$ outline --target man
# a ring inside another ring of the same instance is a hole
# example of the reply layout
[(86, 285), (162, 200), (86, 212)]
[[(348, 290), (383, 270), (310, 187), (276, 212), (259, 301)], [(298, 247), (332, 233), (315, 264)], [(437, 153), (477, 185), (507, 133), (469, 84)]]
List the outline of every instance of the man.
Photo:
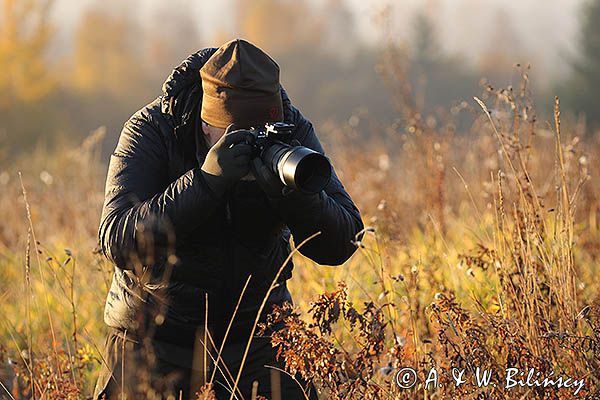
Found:
[[(294, 124), (293, 141), (323, 154), (323, 150), (311, 123), (295, 108), (279, 83), (279, 67), (267, 54), (249, 42), (237, 38), (217, 48), (206, 48), (188, 57), (165, 81), (162, 95), (133, 115), (124, 126), (109, 165), (99, 238), (103, 253), (116, 266), (103, 317), (109, 328), (101, 371), (93, 398), (189, 398), (209, 381), (219, 398), (249, 398), (254, 384), (258, 393), (271, 399), (271, 366), (284, 369), (283, 359), (277, 360), (267, 337), (253, 337), (237, 387), (233, 390), (259, 307), (276, 275), (290, 253), (290, 234), (297, 245), (314, 233), (321, 232), (299, 249), (300, 253), (323, 265), (342, 265), (356, 250), (353, 241), (361, 238), (363, 225), (359, 211), (334, 172), (325, 189), (315, 194), (286, 190), (268, 167), (252, 155), (250, 128), (278, 121)], [(285, 399), (316, 398), (315, 388), (296, 376), (296, 381), (281, 373), (276, 390)], [(292, 276), (292, 262), (287, 262), (259, 320), (263, 321), (273, 305), (292, 300), (285, 281)]]

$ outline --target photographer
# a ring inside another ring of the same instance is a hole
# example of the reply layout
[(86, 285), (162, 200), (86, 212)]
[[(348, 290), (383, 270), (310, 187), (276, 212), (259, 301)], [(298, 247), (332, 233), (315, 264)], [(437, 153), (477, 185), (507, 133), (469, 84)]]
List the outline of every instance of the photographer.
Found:
[[(255, 135), (249, 128), (280, 121), (293, 125), (289, 146), (304, 146), (323, 155), (323, 149), (310, 122), (293, 106), (279, 82), (279, 67), (268, 55), (249, 42), (237, 38), (217, 48), (206, 48), (190, 56), (170, 74), (163, 86), (163, 94), (133, 115), (124, 126), (109, 165), (99, 236), (102, 252), (116, 266), (103, 317), (109, 328), (94, 399), (134, 398), (192, 397), (212, 377), (217, 398), (229, 398), (258, 310), (276, 275), (290, 253), (290, 234), (297, 245), (317, 232), (321, 232), (298, 250), (305, 256), (322, 265), (342, 265), (356, 250), (353, 241), (361, 238), (363, 226), (359, 212), (332, 168), (331, 177), (323, 190), (311, 194), (286, 186), (268, 164), (255, 155)], [(253, 338), (238, 386), (243, 398), (250, 398), (253, 381), (258, 381), (258, 393), (271, 399), (271, 365), (284, 369), (283, 359), (277, 360), (268, 336)], [(273, 305), (292, 300), (285, 281), (293, 276), (291, 260), (284, 268), (260, 318), (262, 322)], [(279, 376), (282, 399), (305, 398), (297, 383), (284, 373)], [(310, 398), (317, 399), (314, 387), (296, 376)], [(220, 361), (213, 362), (226, 335)]]

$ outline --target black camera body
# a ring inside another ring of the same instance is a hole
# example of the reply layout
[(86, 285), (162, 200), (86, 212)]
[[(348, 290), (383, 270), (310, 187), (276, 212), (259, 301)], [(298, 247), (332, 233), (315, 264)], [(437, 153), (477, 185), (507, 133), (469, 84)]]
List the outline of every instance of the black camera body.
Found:
[(282, 122), (276, 122), (274, 123), (267, 123), (263, 126), (256, 128), (253, 127), (248, 130), (253, 134), (254, 138), (252, 144), (254, 149), (252, 158), (260, 157), (264, 150), (272, 144), (279, 142), (284, 145), (290, 142), (295, 125)]
[(251, 158), (260, 157), (265, 165), (280, 179), (283, 184), (297, 190), (307, 193), (318, 193), (326, 187), (332, 175), (332, 167), (327, 157), (320, 153), (303, 146), (291, 146), (290, 143), (295, 126), (284, 122), (266, 123), (258, 128), (253, 127), (249, 129), (253, 136), (252, 146), (254, 150)]

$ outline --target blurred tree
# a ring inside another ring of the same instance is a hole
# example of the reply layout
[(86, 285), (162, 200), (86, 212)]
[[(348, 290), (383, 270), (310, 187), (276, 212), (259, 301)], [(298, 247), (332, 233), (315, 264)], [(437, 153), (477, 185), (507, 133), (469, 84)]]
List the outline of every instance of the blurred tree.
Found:
[(138, 27), (132, 19), (125, 15), (113, 15), (94, 7), (83, 15), (76, 30), (75, 41), (73, 73), (69, 80), (75, 89), (87, 94), (96, 93), (104, 93), (116, 97), (124, 96), (127, 92), (138, 88), (141, 78), (140, 69), (144, 70), (140, 58), (142, 47), (135, 44), (140, 38), (137, 31)]
[(320, 10), (323, 16), (323, 37), (322, 42), (323, 46), (328, 52), (333, 53), (343, 61), (348, 62), (353, 58), (360, 44), (356, 29), (356, 22), (354, 16), (348, 7), (347, 0), (327, 0)]
[(594, 126), (600, 125), (600, 97), (598, 93), (600, 89), (600, 23), (600, 0), (591, 0), (584, 5), (581, 16), (580, 47), (579, 57), (572, 62), (570, 76), (558, 90), (568, 107), (578, 112), (583, 112), (586, 116), (587, 122)]
[(48, 20), (52, 0), (2, 0), (2, 12), (0, 16), (0, 75), (0, 90), (2, 94), (0, 98), (0, 108), (5, 108), (16, 102), (24, 102), (29, 103), (37, 101), (43, 98), (53, 89), (55, 82), (49, 65), (44, 56), (53, 32)]
[(413, 95), (418, 109), (429, 112), (441, 106), (446, 107), (452, 103), (471, 97), (477, 90), (477, 79), (462, 60), (444, 53), (441, 49), (435, 27), (431, 17), (424, 12), (420, 12), (414, 18), (410, 65), (408, 69), (408, 76), (398, 78), (403, 79), (409, 79), (410, 85), (413, 89)]
[(440, 50), (435, 29), (430, 17), (423, 12), (419, 12), (415, 17), (413, 29), (413, 59), (416, 65), (426, 69), (432, 66), (437, 60), (440, 54)]
[[(115, 7), (105, 4), (110, 0), (103, 0), (103, 3), (98, 2), (86, 11), (81, 17), (75, 31), (71, 71), (64, 73), (64, 91), (59, 112), (63, 116), (64, 126), (62, 130), (69, 132), (73, 136), (81, 136), (104, 125), (107, 130), (106, 150), (113, 146), (124, 121), (139, 108), (152, 100), (160, 93), (162, 81), (179, 60), (160, 60), (159, 63), (170, 64), (167, 71), (163, 71), (160, 78), (153, 80), (150, 73), (156, 60), (148, 48), (153, 39), (147, 33), (140, 24), (137, 11), (139, 7), (134, 0), (122, 4), (115, 1)], [(164, 23), (155, 23), (155, 27), (160, 26)]]
[[(151, 18), (147, 19), (142, 27), (143, 31), (145, 50), (144, 57), (148, 60), (144, 64), (151, 79), (157, 90), (173, 68), (189, 55), (203, 47), (197, 21), (194, 15), (190, 13), (188, 1), (184, 0), (173, 0), (168, 3), (158, 5)], [(155, 28), (160, 25), (160, 29)]]
[(514, 28), (512, 19), (506, 8), (498, 7), (494, 15), (494, 21), (491, 31), (491, 36), (486, 48), (482, 52), (478, 60), (477, 65), (478, 72), (486, 76), (491, 81), (502, 81), (502, 85), (507, 81), (513, 71), (513, 66), (517, 63), (525, 63), (521, 56), (526, 52), (520, 46), (521, 42)]
[(318, 46), (322, 37), (322, 21), (314, 12), (310, 5), (305, 0), (256, 0), (251, 2), (246, 0), (236, 0), (235, 5), (239, 28), (242, 35), (260, 47), (264, 48), (269, 54), (276, 54), (284, 52), (291, 47), (308, 46)]

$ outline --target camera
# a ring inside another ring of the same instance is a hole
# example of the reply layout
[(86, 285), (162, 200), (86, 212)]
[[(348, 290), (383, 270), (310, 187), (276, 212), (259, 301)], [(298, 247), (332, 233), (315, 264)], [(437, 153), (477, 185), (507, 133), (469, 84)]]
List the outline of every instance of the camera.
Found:
[(253, 136), (253, 151), (252, 158), (260, 157), (264, 163), (281, 181), (285, 185), (306, 193), (318, 193), (326, 187), (332, 175), (332, 167), (327, 157), (320, 153), (303, 146), (294, 146), (289, 144), (295, 126), (284, 122), (266, 123), (258, 128), (253, 127), (249, 129)]

